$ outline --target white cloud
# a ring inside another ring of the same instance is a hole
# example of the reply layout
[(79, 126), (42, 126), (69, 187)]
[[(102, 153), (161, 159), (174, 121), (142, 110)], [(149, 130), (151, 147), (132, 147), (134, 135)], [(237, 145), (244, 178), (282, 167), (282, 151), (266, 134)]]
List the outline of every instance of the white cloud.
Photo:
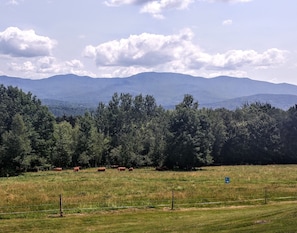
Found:
[(252, 0), (229, 0), (229, 2), (234, 3), (242, 3), (254, 1)]
[(197, 2), (218, 2), (235, 3), (239, 3), (250, 2), (253, 0), (182, 0), (184, 1), (178, 0), (107, 0), (103, 3), (108, 6), (112, 6), (131, 5), (144, 5), (152, 3), (157, 3), (161, 5), (171, 6), (172, 7), (173, 6), (179, 8), (182, 6), (182, 7), (186, 7), (190, 4), (188, 3)]
[(186, 29), (177, 34), (168, 36), (155, 34), (143, 33), (139, 35), (131, 35), (129, 38), (125, 39), (111, 41), (95, 46), (90, 45), (85, 48), (84, 55), (87, 57), (95, 57), (96, 63), (99, 66), (154, 66), (166, 63), (183, 55), (182, 52), (185, 52), (185, 47), (192, 46), (191, 41), (193, 34), (190, 29)]
[(9, 27), (4, 31), (0, 33), (0, 53), (8, 55), (15, 57), (27, 57), (46, 56), (50, 55), (52, 50), (56, 44), (56, 42), (48, 37), (37, 35), (34, 30), (21, 30), (16, 27)]
[(104, 3), (108, 6), (112, 6), (131, 5), (141, 5), (140, 13), (148, 13), (152, 15), (154, 17), (159, 19), (163, 19), (165, 17), (161, 14), (164, 10), (175, 9), (186, 9), (189, 5), (195, 1), (196, 0), (182, 0), (184, 1), (178, 0), (108, 0)]
[(52, 69), (52, 65), (53, 67), (56, 61), (57, 60), (53, 57), (43, 57), (39, 59), (38, 59), (36, 63), (37, 65), (35, 66), (40, 67), (37, 69), (41, 70)]
[(228, 25), (232, 25), (233, 23), (234, 22), (230, 19), (226, 19), (228, 20), (224, 20), (222, 23), (222, 25), (227, 26)]
[(130, 5), (134, 4), (137, 5), (144, 4), (155, 0), (107, 0), (103, 3), (105, 3), (105, 5), (110, 6), (115, 6), (126, 5)]
[(216, 72), (243, 73), (246, 67), (254, 69), (263, 69), (276, 66), (285, 62), (287, 52), (276, 48), (269, 49), (261, 53), (254, 50), (230, 50), (223, 53), (211, 54), (201, 50), (200, 47), (193, 42), (193, 32), (189, 29), (185, 29), (177, 34), (169, 35), (164, 35), (144, 33), (137, 35), (132, 35), (127, 38), (111, 41), (94, 46), (90, 45), (85, 48), (84, 54), (86, 57), (93, 58), (100, 72), (102, 73), (117, 74), (114, 76), (122, 76), (139, 72), (148, 71), (165, 71), (187, 73), (194, 74), (201, 71)]
[(86, 71), (85, 72), (83, 63), (79, 60), (75, 59), (67, 61), (61, 62), (57, 60), (57, 59), (53, 57), (48, 56), (46, 57), (30, 59), (32, 60), (28, 61), (29, 60), (22, 62), (12, 62), (8, 65), (10, 70), (12, 71), (21, 72), (22, 76), (26, 76), (33, 77), (37, 75), (40, 77), (48, 77), (49, 75), (70, 73), (80, 75), (86, 75), (90, 76), (95, 77), (95, 74), (91, 72)]
[(285, 62), (286, 57), (285, 56), (287, 52), (283, 50), (281, 50), (274, 48), (272, 48), (267, 50), (262, 53), (257, 52), (253, 50), (230, 50), (223, 54), (219, 54), (213, 55), (211, 59), (208, 64), (209, 68), (218, 69), (224, 69), (235, 70), (245, 66), (249, 66), (253, 67), (257, 69), (262, 68), (266, 68), (276, 66)]
[(206, 2), (213, 3), (217, 2), (234, 3), (239, 3), (250, 2), (253, 0), (181, 0), (128, 0), (107, 0), (103, 3), (108, 6), (134, 5), (140, 5), (141, 7), (140, 12), (143, 13), (148, 13), (152, 15), (154, 17), (159, 19), (163, 19), (164, 17), (162, 13), (163, 11), (173, 9), (177, 9), (181, 10), (183, 9), (187, 9), (191, 3), (198, 2)]
[(156, 1), (158, 0), (154, 1), (149, 1), (141, 8), (140, 12), (143, 13), (147, 13), (151, 14), (156, 18), (163, 18), (162, 11), (172, 9), (186, 9), (189, 5), (189, 4), (193, 2), (193, 0), (182, 0), (184, 1), (176, 0), (162, 0)]
[(19, 2), (16, 0), (10, 0), (5, 4), (10, 5), (19, 5)]
[(254, 0), (196, 0), (199, 1), (206, 1), (212, 3), (218, 2), (231, 3), (244, 3), (251, 2)]
[(14, 62), (10, 64), (10, 69), (14, 71), (29, 72), (34, 72), (35, 70), (35, 66), (31, 61), (27, 61), (22, 64), (21, 65), (17, 63), (14, 63)]
[(76, 69), (74, 68), (80, 69), (84, 67), (84, 66), (80, 60), (74, 59), (73, 60), (67, 61), (65, 63), (67, 66)]
[(95, 58), (96, 56), (96, 47), (92, 46), (93, 45), (90, 45), (86, 46), (86, 47), (83, 52), (83, 56), (90, 58)]
[(150, 68), (134, 66), (129, 66), (131, 67), (99, 67), (98, 70), (99, 74), (100, 72), (100, 77), (110, 78), (117, 77), (126, 77), (139, 73), (152, 71)]

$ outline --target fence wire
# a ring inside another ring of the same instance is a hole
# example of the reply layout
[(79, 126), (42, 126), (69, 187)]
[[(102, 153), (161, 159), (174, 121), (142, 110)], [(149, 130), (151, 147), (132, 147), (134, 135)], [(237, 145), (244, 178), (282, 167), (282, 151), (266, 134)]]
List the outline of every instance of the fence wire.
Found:
[[(130, 209), (137, 208), (135, 209), (158, 208), (172, 208), (173, 200), (163, 201), (162, 202), (154, 200), (148, 200), (133, 206), (133, 203), (117, 203), (109, 204), (97, 202), (75, 203), (70, 203), (64, 202), (62, 207), (63, 214), (72, 213), (79, 213), (99, 211), (117, 210), (124, 209)], [(267, 197), (250, 199), (232, 200), (216, 201), (218, 200), (211, 200), (211, 198), (202, 198), (199, 200), (195, 199), (178, 199), (175, 195), (174, 200), (174, 209), (183, 208), (190, 208), (210, 206), (221, 206), (244, 205), (266, 204), (269, 202), (292, 201), (297, 201), (297, 196), (273, 197), (270, 194), (269, 198)], [(59, 198), (57, 198), (57, 203), (55, 204), (50, 203), (37, 205), (32, 205), (24, 206), (20, 205), (14, 206), (0, 206), (0, 218), (4, 218), (5, 216), (28, 215), (45, 214), (52, 215), (56, 215), (60, 214)]]

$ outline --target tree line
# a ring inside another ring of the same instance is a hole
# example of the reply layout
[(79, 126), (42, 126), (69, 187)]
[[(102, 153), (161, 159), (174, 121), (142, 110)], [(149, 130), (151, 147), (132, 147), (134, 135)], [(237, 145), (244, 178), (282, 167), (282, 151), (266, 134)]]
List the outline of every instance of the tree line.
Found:
[(40, 169), (50, 169), (54, 167), (61, 167), (66, 168), (75, 166), (90, 167), (113, 165), (140, 167), (145, 166), (165, 167), (169, 169), (176, 169), (189, 170), (195, 167), (210, 165), (261, 164), (284, 164), (297, 163), (297, 104), (286, 111), (274, 107), (266, 103), (258, 103), (246, 104), (233, 111), (222, 108), (218, 109), (199, 108), (199, 104), (191, 95), (187, 95), (171, 110), (165, 110), (162, 106), (158, 106), (153, 96), (149, 95), (141, 95), (133, 96), (128, 93), (115, 93), (107, 104), (100, 102), (97, 109), (80, 116), (70, 116), (56, 117), (31, 93), (26, 93), (15, 87), (0, 85), (0, 176), (16, 175), (22, 172)]

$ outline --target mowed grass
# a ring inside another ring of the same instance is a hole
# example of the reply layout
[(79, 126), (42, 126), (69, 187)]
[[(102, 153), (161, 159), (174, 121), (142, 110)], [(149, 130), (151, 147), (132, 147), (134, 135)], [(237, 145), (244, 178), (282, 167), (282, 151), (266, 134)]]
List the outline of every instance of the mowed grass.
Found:
[[(103, 232), (297, 232), (297, 220), (297, 165), (276, 165), (274, 166), (234, 166), (206, 167), (200, 170), (191, 172), (180, 172), (174, 171), (158, 172), (151, 168), (136, 169), (132, 172), (109, 169), (105, 172), (99, 172), (95, 169), (88, 169), (77, 172), (70, 170), (59, 172), (52, 171), (33, 173), (27, 173), (18, 177), (0, 178), (0, 226), (1, 232), (53, 232), (57, 230), (64, 232), (79, 232), (84, 231)], [(64, 217), (59, 219), (59, 197), (62, 193)], [(172, 198), (172, 190), (174, 195), (174, 210), (171, 210)], [(230, 177), (230, 184), (225, 184), (225, 177)]]
[(147, 210), (131, 209), (112, 211), (95, 212), (86, 214), (71, 214), (61, 218), (57, 217), (50, 217), (42, 216), (38, 218), (0, 219), (0, 226), (1, 232), (41, 232), (45, 233), (50, 232), (66, 232), (77, 233), (86, 232), (130, 232), (150, 232), (154, 233), (175, 232), (195, 233), (224, 232), (234, 233), (245, 232), (251, 232), (255, 233), (260, 232), (282, 232), (287, 233), (292, 232), (296, 232), (297, 226), (297, 216), (296, 203), (281, 202), (267, 205), (256, 205), (232, 207), (178, 209), (176, 210), (162, 209)]

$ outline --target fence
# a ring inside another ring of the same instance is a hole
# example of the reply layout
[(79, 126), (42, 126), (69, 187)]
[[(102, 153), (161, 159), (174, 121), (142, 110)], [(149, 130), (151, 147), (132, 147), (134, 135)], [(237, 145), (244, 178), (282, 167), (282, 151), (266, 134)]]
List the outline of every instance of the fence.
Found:
[(116, 202), (101, 201), (95, 202), (67, 202), (72, 198), (64, 198), (61, 194), (57, 196), (56, 203), (46, 203), (38, 205), (16, 205), (0, 206), (0, 218), (9, 218), (15, 216), (24, 216), (45, 214), (51, 216), (63, 217), (65, 215), (75, 213), (84, 213), (88, 212), (112, 210), (135, 208), (141, 209), (148, 208), (166, 208), (171, 210), (181, 208), (195, 208), (200, 207), (202, 208), (206, 206), (211, 207), (223, 206), (242, 205), (269, 204), (269, 202), (292, 201), (297, 201), (297, 196), (287, 196), (283, 197), (277, 196), (273, 196), (273, 192), (269, 192), (266, 188), (263, 192), (263, 197), (254, 198), (246, 197), (242, 197), (235, 199), (216, 200), (214, 197), (209, 198), (191, 199), (179, 198), (179, 191), (172, 190), (170, 196), (167, 200), (163, 199), (152, 199), (154, 200), (147, 199), (135, 200), (128, 202), (124, 200)]

